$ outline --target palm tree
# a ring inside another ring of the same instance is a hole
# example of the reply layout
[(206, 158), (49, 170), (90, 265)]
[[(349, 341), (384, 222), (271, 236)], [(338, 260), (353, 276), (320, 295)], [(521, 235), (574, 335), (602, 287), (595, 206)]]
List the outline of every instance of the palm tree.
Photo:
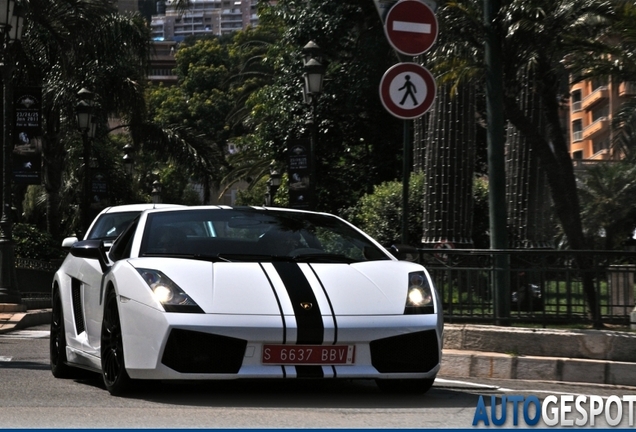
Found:
[[(507, 121), (523, 135), (525, 143), (538, 158), (547, 178), (555, 211), (572, 249), (587, 249), (587, 244), (582, 225), (575, 176), (567, 142), (560, 123), (560, 101), (565, 91), (570, 74), (582, 71), (573, 69), (589, 63), (589, 58), (600, 58), (611, 49), (606, 39), (613, 14), (612, 4), (593, 0), (511, 0), (504, 2), (494, 23), (501, 39), (501, 60), (503, 68), (504, 108)], [(448, 77), (458, 80), (466, 76), (474, 76), (481, 67), (482, 55), (461, 56), (468, 46), (481, 53), (484, 30), (477, 13), (480, 9), (477, 0), (446, 1), (442, 8), (452, 10), (449, 32), (458, 40), (454, 43), (459, 59), (439, 60), (439, 67), (460, 65), (446, 69)], [(599, 325), (600, 315), (593, 285), (588, 280), (585, 289), (590, 315), (595, 324)], [(527, 93), (528, 89), (535, 93), (540, 106), (540, 117), (524, 109), (519, 95)], [(587, 59), (587, 63), (570, 61), (568, 70), (562, 61), (567, 55), (569, 59)], [(527, 78), (532, 77), (532, 86)]]
[(42, 115), (44, 128), (43, 136), (44, 177), (47, 194), (47, 228), (54, 237), (60, 237), (60, 190), (62, 186), (62, 169), (65, 164), (65, 150), (75, 135), (74, 110), (79, 89), (86, 87), (99, 94), (104, 119), (109, 115), (125, 117), (133, 122), (138, 121), (144, 114), (143, 90), (150, 51), (149, 30), (141, 17), (136, 15), (119, 15), (111, 3), (98, 0), (24, 0), (26, 30), (23, 39), (23, 61), (20, 71), (20, 81), (43, 87)]

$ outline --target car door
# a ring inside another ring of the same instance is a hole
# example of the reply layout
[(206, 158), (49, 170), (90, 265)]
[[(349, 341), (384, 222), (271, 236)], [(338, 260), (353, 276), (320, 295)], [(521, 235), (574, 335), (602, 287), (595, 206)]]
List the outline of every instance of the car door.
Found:
[[(96, 324), (95, 307), (99, 302), (103, 272), (98, 260), (92, 259), (81, 259), (78, 270), (78, 281), (73, 283), (73, 306), (75, 318), (76, 329), (80, 340), (82, 340), (82, 350), (92, 355), (96, 354), (95, 347), (93, 340), (93, 335)], [(85, 332), (85, 338), (81, 338), (82, 332)], [(78, 303), (82, 305), (78, 311)]]
[[(84, 308), (86, 312), (86, 322), (89, 350), (92, 354), (100, 356), (102, 322), (103, 318), (103, 304), (106, 288), (103, 283), (104, 275), (100, 268), (99, 275), (94, 275), (100, 279), (94, 281), (94, 285), (86, 288), (84, 298)], [(107, 255), (111, 264), (115, 261), (122, 259), (125, 255), (129, 256), (130, 249), (138, 221), (137, 217), (123, 232), (115, 241)], [(99, 264), (97, 260), (88, 260), (95, 264), (99, 269)]]

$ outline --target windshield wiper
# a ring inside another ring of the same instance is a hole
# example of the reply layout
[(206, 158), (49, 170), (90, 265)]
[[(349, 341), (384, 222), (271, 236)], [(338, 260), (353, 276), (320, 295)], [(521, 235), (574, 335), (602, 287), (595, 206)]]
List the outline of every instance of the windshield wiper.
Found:
[(288, 256), (271, 255), (263, 254), (255, 254), (225, 253), (220, 253), (217, 257), (224, 259), (229, 262), (237, 261), (258, 262), (280, 261), (293, 262), (295, 258)]
[(178, 258), (200, 260), (214, 262), (229, 262), (231, 261), (218, 255), (193, 254), (181, 253), (146, 253), (141, 256), (148, 257), (173, 258)]
[(296, 262), (308, 262), (331, 263), (344, 263), (348, 264), (358, 262), (358, 260), (351, 258), (341, 254), (321, 253), (316, 253), (312, 254), (303, 254), (297, 255), (290, 257)]

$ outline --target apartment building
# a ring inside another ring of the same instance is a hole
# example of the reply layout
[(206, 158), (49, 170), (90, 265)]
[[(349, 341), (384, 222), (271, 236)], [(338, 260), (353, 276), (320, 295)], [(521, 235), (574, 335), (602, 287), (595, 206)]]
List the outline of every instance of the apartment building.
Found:
[(570, 139), (570, 153), (576, 165), (581, 165), (588, 161), (596, 161), (620, 158), (620, 154), (614, 154), (611, 144), (612, 136), (612, 122), (613, 116), (628, 98), (636, 95), (636, 82), (625, 82), (617, 83), (609, 79), (594, 78), (573, 84), (570, 89), (570, 117), (569, 121)]
[(192, 0), (192, 4), (188, 11), (184, 13), (177, 11), (174, 1), (157, 2), (157, 14), (152, 16), (151, 25), (153, 41), (183, 41), (187, 36), (224, 35), (253, 26), (257, 25), (258, 21), (257, 12), (257, 0)]

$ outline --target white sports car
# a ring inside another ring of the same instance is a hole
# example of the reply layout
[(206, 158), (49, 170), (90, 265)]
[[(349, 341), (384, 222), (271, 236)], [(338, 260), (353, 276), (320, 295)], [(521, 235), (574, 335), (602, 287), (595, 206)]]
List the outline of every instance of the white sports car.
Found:
[(381, 389), (391, 391), (425, 392), (430, 388), (440, 367), (443, 327), (441, 301), (424, 266), (398, 260), (369, 236), (340, 218), (328, 214), (273, 208), (200, 206), (144, 210), (108, 249), (102, 240), (77, 241), (54, 278), (52, 287), (51, 366), (54, 377), (69, 377), (80, 367), (101, 373), (108, 392), (121, 395), (136, 379), (169, 380), (285, 379), (304, 378), (375, 379)]

